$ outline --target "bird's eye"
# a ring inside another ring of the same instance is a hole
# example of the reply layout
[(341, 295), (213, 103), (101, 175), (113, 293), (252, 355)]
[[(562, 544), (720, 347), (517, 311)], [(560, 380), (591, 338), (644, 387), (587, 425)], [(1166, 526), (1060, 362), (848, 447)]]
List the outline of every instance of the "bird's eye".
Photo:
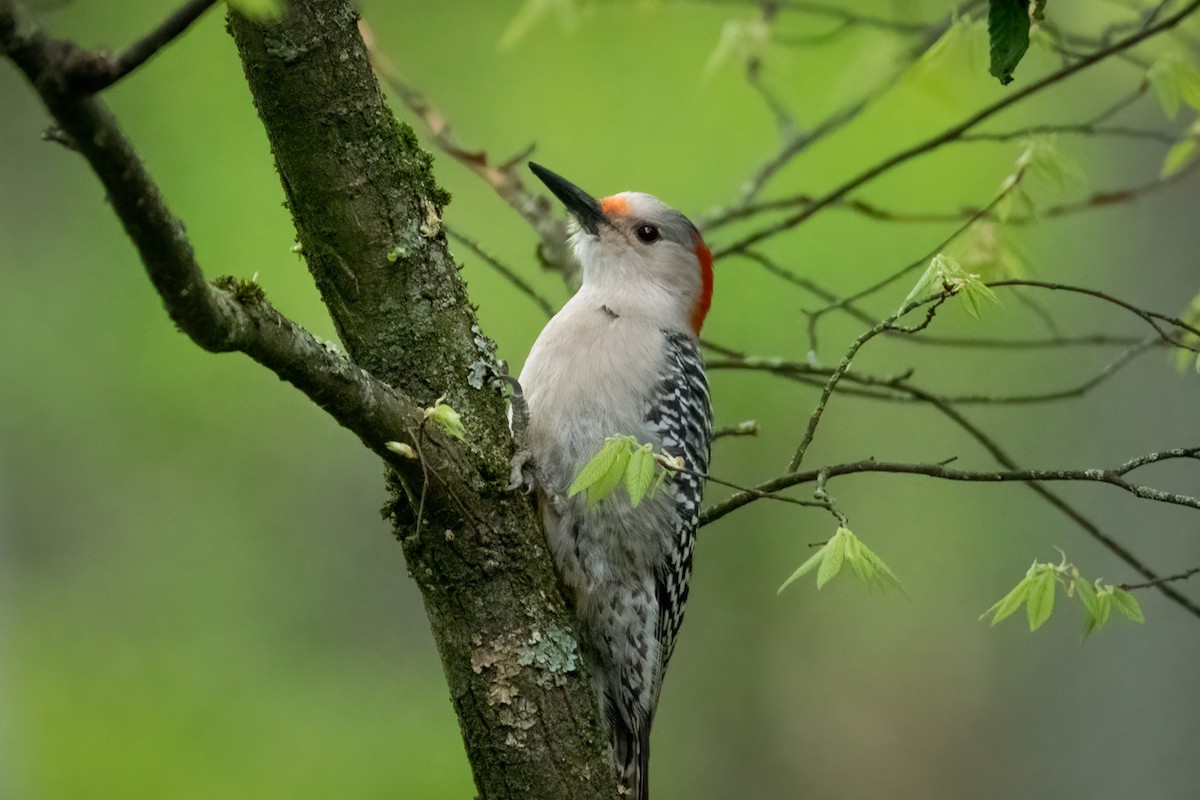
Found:
[(660, 237), (660, 233), (657, 227), (650, 225), (643, 225), (637, 228), (636, 234), (640, 241), (648, 244), (657, 241)]

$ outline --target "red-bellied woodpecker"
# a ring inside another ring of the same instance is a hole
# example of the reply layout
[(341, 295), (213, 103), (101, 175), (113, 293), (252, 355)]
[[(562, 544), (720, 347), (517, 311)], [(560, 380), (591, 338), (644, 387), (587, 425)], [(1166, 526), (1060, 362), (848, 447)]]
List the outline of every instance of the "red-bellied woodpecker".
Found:
[[(697, 338), (711, 302), (712, 258), (696, 228), (686, 217), (647, 193), (624, 192), (597, 200), (563, 178), (533, 163), (529, 166), (574, 216), (572, 246), (582, 269), (582, 286), (543, 330), (532, 349), (519, 379), (528, 409), (525, 449), (513, 466), (519, 479), (526, 458), (533, 464), (523, 475), (536, 486), (544, 527), (564, 590), (578, 621), (581, 644), (610, 729), (619, 777), (626, 791), (637, 800), (646, 800), (650, 726), (686, 603), (702, 489), (700, 474), (707, 470), (713, 429), (709, 393)], [(681, 457), (688, 472), (678, 472), (661, 491), (634, 507), (627, 494), (613, 494), (590, 508), (582, 495), (568, 498), (568, 490), (579, 471), (613, 435), (630, 435), (662, 452)]]

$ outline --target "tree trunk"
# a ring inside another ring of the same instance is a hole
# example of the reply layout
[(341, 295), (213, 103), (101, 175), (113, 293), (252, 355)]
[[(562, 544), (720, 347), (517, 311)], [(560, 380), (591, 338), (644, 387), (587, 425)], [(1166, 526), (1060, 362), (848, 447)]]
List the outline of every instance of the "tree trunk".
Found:
[(502, 396), (496, 387), (494, 344), (481, 332), (440, 225), (440, 211), (449, 198), (434, 182), (429, 154), (420, 149), (411, 128), (397, 121), (385, 104), (358, 31), (356, 10), (341, 0), (294, 1), (281, 24), (262, 24), (231, 13), (229, 26), (269, 139), (306, 261), (352, 360), (427, 407), (444, 394), (466, 424), (465, 454), (454, 454), (443, 438), (410, 431), (423, 449), (422, 468), (388, 475), (393, 494), (388, 510), (411, 573), (422, 592), (481, 798), (612, 798), (616, 784), (607, 742), (536, 516), (528, 497), (505, 490), (512, 448)]

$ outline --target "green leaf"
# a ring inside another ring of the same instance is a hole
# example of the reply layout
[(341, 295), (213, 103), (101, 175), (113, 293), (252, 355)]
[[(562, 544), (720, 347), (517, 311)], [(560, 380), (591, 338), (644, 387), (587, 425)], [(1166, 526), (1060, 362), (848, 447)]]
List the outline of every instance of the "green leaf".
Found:
[(821, 589), (826, 583), (837, 575), (843, 565), (846, 551), (847, 534), (853, 535), (845, 528), (840, 526), (825, 547), (827, 552), (818, 569), (816, 581), (817, 589)]
[(643, 445), (634, 450), (630, 458), (624, 474), (626, 487), (629, 493), (632, 506), (637, 507), (645, 496), (654, 487), (656, 461), (650, 445)]
[[(1200, 348), (1200, 336), (1185, 330), (1177, 339), (1185, 347), (1176, 347), (1174, 353), (1176, 366), (1181, 373), (1186, 369), (1196, 353), (1196, 348)], [(1179, 315), (1182, 321), (1194, 328), (1200, 328), (1200, 294), (1190, 300), (1188, 307)], [(1200, 373), (1200, 365), (1196, 369)]]
[(622, 480), (632, 456), (631, 449), (627, 440), (621, 439), (617, 441), (623, 446), (616, 448), (614, 457), (607, 471), (587, 489), (587, 501), (589, 506), (593, 506), (610, 494)]
[(1053, 610), (1057, 583), (1056, 574), (1051, 568), (1045, 568), (1033, 579), (1026, 603), (1027, 616), (1031, 632), (1037, 630), (1050, 616)]
[(606, 441), (600, 450), (580, 471), (568, 490), (568, 497), (573, 497), (577, 494), (588, 489), (595, 484), (608, 473), (613, 463), (622, 450), (628, 451), (628, 442), (617, 438), (613, 438)]
[(1161, 178), (1166, 179), (1177, 173), (1189, 163), (1200, 145), (1200, 141), (1196, 138), (1189, 138), (1181, 141), (1172, 146), (1165, 156), (1160, 173)]
[(940, 290), (942, 285), (942, 277), (938, 268), (939, 262), (939, 256), (935, 256), (901, 304), (899, 311), (907, 307), (913, 302), (931, 294), (936, 290)]
[[(1051, 135), (1042, 135), (1026, 138), (1022, 143), (1022, 150), (1016, 162), (1017, 167), (1025, 169), (1032, 176), (1061, 190), (1069, 188), (1072, 184), (1081, 184), (1086, 182), (1086, 175), (1077, 162), (1066, 154), (1059, 145), (1057, 138)], [(1021, 198), (1027, 205), (1032, 203), (1027, 195)]]
[(1005, 86), (1013, 80), (1012, 73), (1028, 49), (1030, 21), (1028, 0), (989, 0), (988, 21), (988, 29), (990, 45), (990, 74), (999, 79)]
[(957, 294), (961, 297), (965, 308), (974, 318), (981, 319), (981, 307), (984, 302), (998, 303), (998, 299), (992, 289), (985, 284), (976, 275), (972, 275), (963, 281)]
[(1016, 612), (1027, 599), (1032, 587), (1033, 579), (1027, 574), (1012, 590), (980, 616), (980, 622), (990, 614), (994, 615), (990, 624), (994, 626)]
[(434, 406), (425, 409), (425, 419), (431, 419), (450, 436), (461, 441), (465, 438), (465, 428), (458, 412), (450, 406), (439, 399)]
[(762, 61), (767, 52), (770, 38), (770, 26), (760, 17), (747, 20), (730, 20), (723, 25), (719, 39), (705, 66), (705, 74), (710, 76), (727, 63), (736, 59), (736, 64), (739, 68), (751, 60)]
[(874, 582), (881, 588), (885, 588), (890, 585), (904, 592), (898, 578), (886, 563), (872, 550), (860, 542), (860, 557), (868, 563)]
[(1112, 593), (1108, 591), (1097, 593), (1096, 620), (1095, 630), (1098, 630), (1104, 626), (1108, 620), (1110, 616), (1112, 605)]
[(227, 0), (228, 6), (244, 16), (257, 21), (276, 21), (282, 18), (284, 13), (284, 0)]
[(848, 528), (840, 527), (822, 548), (797, 569), (780, 587), (778, 592), (782, 592), (789, 585), (812, 570), (817, 569), (817, 589), (821, 588), (838, 574), (847, 562), (855, 574), (865, 585), (885, 588), (890, 585), (903, 590), (898, 579), (888, 566)]
[(857, 536), (852, 535), (847, 538), (844, 557), (860, 581), (869, 586), (873, 585), (879, 579), (874, 566), (865, 553), (870, 552)]
[(1044, 11), (1046, 3), (1046, 0), (1035, 0), (1032, 17), (1036, 20), (1041, 21), (1044, 19)]
[(1086, 612), (1090, 614), (1094, 613), (1097, 605), (1097, 594), (1093, 585), (1089, 582), (1081, 577), (1076, 577), (1073, 583), (1073, 590), (1075, 595), (1084, 607)]
[(1084, 634), (1085, 638), (1096, 629), (1096, 622), (1098, 614), (1098, 598), (1094, 586), (1086, 580), (1077, 576), (1073, 583), (1073, 590), (1075, 595), (1080, 601), (1084, 608), (1085, 614), (1085, 627)]
[(1139, 623), (1144, 623), (1144, 617), (1138, 601), (1130, 592), (1119, 588), (1114, 588), (1112, 594), (1112, 603), (1121, 614), (1130, 620)]
[(1167, 117), (1174, 118), (1182, 104), (1186, 104), (1200, 111), (1200, 69), (1186, 52), (1172, 51), (1157, 59), (1147, 71), (1147, 77), (1154, 91), (1155, 96)]
[(966, 274), (959, 263), (952, 257), (943, 253), (939, 253), (931, 259), (930, 264), (901, 304), (900, 311), (909, 306), (912, 302), (923, 299), (928, 296), (944, 290), (947, 284), (953, 284), (958, 280), (964, 278)]
[(826, 555), (826, 545), (819, 549), (784, 581), (777, 591), (777, 595), (782, 593), (787, 587), (822, 563)]

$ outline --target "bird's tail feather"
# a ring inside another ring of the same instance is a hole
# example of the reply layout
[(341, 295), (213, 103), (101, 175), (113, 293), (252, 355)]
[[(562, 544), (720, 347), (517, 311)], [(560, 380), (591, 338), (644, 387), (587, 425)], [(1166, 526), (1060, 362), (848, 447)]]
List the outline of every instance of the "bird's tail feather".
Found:
[(627, 797), (633, 800), (648, 800), (649, 789), (648, 776), (649, 748), (649, 726), (644, 726), (642, 731), (635, 731), (618, 721), (614, 728), (614, 742), (619, 781)]

